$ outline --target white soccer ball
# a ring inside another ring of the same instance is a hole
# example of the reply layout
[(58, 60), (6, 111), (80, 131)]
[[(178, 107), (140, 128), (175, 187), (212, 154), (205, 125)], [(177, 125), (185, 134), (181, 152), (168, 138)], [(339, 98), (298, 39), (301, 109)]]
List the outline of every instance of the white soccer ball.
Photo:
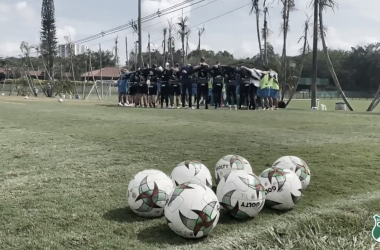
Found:
[(165, 217), (170, 228), (179, 235), (186, 238), (200, 238), (209, 234), (216, 226), (219, 219), (220, 205), (216, 196), (212, 190), (206, 186), (201, 184), (183, 183), (176, 187), (170, 195), (167, 203), (165, 207)]
[(186, 161), (179, 163), (173, 170), (170, 176), (170, 177), (173, 181), (174, 186), (178, 186), (180, 184), (187, 182), (198, 184), (203, 184), (209, 187), (210, 188), (212, 188), (212, 177), (210, 172), (208, 168), (200, 162), (196, 161)]
[(61, 97), (58, 101), (59, 103), (63, 103), (63, 99)]
[(217, 187), (217, 196), (221, 206), (232, 216), (236, 218), (243, 219), (249, 218), (257, 216), (264, 206), (265, 202), (265, 191), (258, 177), (253, 174), (250, 174), (243, 170), (237, 170), (231, 172), (221, 179)]
[(25, 96), (25, 99), (28, 99), (28, 96)]
[(5, 96), (5, 93), (2, 93), (2, 96)]
[(164, 173), (158, 170), (151, 169), (142, 171), (135, 175), (133, 179), (129, 182), (127, 194), (127, 198), (128, 204), (132, 211), (138, 215), (144, 217), (158, 217), (162, 216), (164, 212), (164, 208), (169, 195), (173, 190), (174, 186), (170, 178)]
[(285, 169), (289, 169), (294, 172), (298, 175), (302, 185), (302, 189), (305, 190), (308, 186), (310, 182), (311, 178), (311, 174), (310, 170), (305, 161), (304, 162), (301, 158), (294, 156), (283, 156), (275, 161), (272, 167), (277, 167)]
[(283, 210), (289, 210), (295, 207), (300, 200), (302, 195), (302, 188), (301, 183), (297, 175), (292, 171), (288, 169), (285, 169), (274, 167), (267, 169), (263, 171), (259, 177), (261, 183), (264, 187), (266, 196), (266, 205), (272, 209)]
[(217, 184), (220, 180), (220, 179), (234, 170), (244, 170), (248, 173), (249, 173), (253, 174), (252, 168), (249, 162), (243, 157), (236, 155), (228, 155), (223, 157), (216, 163), (215, 168), (215, 176)]

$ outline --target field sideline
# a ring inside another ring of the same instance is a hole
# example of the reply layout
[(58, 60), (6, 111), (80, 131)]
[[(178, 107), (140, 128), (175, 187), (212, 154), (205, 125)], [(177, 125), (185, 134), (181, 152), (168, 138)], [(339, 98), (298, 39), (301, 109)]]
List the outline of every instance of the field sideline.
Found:
[[(309, 101), (293, 101), (289, 109), (275, 111), (183, 110), (138, 109), (117, 107), (114, 102), (65, 100), (61, 105), (56, 99), (11, 97), (0, 97), (0, 221), (0, 249), (229, 249), (380, 249), (380, 244), (372, 239), (371, 233), (374, 223), (372, 216), (380, 213), (380, 178), (377, 174), (380, 159), (379, 126), (380, 112), (363, 113), (371, 101), (351, 101), (357, 113), (331, 111), (338, 100), (320, 100), (327, 105), (328, 111), (309, 111)], [(239, 221), (222, 214), (219, 223), (209, 237), (201, 240), (184, 240), (169, 229), (164, 218), (150, 220), (135, 216), (128, 208), (125, 195), (128, 183), (134, 174), (148, 168), (156, 168), (169, 174), (177, 163), (190, 159), (202, 161), (213, 173), (215, 163), (226, 154), (240, 154), (249, 160), (255, 173), (259, 174), (282, 155), (297, 155), (304, 159), (311, 168), (312, 180), (300, 203), (292, 212), (280, 213), (265, 209), (253, 220)]]

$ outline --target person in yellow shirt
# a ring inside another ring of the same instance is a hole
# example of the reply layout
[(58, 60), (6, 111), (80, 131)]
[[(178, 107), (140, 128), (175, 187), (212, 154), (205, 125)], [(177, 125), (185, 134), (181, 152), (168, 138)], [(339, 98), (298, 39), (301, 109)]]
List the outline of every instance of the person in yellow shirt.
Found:
[(269, 109), (269, 102), (270, 92), (268, 68), (264, 67), (264, 71), (261, 71), (261, 78), (259, 84), (259, 95), (261, 103), (261, 106), (263, 110)]
[(269, 75), (272, 87), (271, 91), (271, 95), (270, 96), (272, 100), (273, 104), (273, 107), (276, 111), (278, 108), (278, 100), (279, 88), (278, 77), (278, 73), (272, 70), (270, 70)]

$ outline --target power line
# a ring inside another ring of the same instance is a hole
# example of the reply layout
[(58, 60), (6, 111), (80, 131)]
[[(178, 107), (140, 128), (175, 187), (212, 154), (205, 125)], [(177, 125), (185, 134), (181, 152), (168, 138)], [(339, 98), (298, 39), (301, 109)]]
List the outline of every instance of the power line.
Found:
[[(187, 0), (185, 1), (180, 3), (173, 6), (167, 8), (161, 11), (160, 10), (155, 13), (142, 18), (142, 23), (144, 23), (165, 15), (169, 14), (182, 9), (185, 8), (189, 7), (198, 3), (205, 1), (206, 0), (200, 0), (197, 2), (193, 3), (190, 2), (197, 1), (195, 0)], [(134, 23), (138, 20), (134, 20), (130, 22), (130, 23), (119, 26), (106, 31), (103, 31), (100, 33), (86, 38), (80, 39), (72, 43), (74, 43), (81, 44), (90, 41), (103, 37), (107, 35), (113, 34), (117, 32), (131, 28)], [(182, 7), (180, 6), (187, 4), (190, 3), (192, 4)], [(174, 8), (181, 7), (177, 9)]]
[[(203, 24), (214, 20), (226, 15), (243, 8), (249, 5), (251, 5), (251, 3), (247, 3), (249, 4), (246, 4), (234, 9), (222, 14), (215, 17), (207, 20), (203, 22), (196, 25), (189, 27), (192, 28), (199, 26)], [(162, 38), (158, 38), (160, 39), (157, 39), (151, 42), (155, 42), (160, 40)]]

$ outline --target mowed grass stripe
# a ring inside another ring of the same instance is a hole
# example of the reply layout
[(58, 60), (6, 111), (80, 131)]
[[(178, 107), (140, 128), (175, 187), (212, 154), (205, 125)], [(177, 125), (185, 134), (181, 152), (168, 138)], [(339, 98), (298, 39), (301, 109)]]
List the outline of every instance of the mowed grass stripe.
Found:
[[(213, 166), (223, 155), (237, 153), (247, 158), (252, 164), (254, 171), (258, 174), (282, 155), (294, 154), (304, 158), (312, 169), (312, 182), (300, 205), (286, 216), (305, 213), (310, 209), (327, 206), (334, 201), (369, 192), (379, 190), (377, 170), (380, 146), (377, 142), (379, 129), (376, 125), (377, 115), (302, 111), (289, 110), (252, 112), (248, 111), (160, 110), (119, 108), (114, 106), (82, 105), (75, 106), (55, 103), (42, 103), (35, 101), (25, 106), (10, 105), (7, 109), (0, 109), (0, 177), (1, 194), (2, 200), (0, 218), (4, 223), (0, 233), (0, 243), (9, 248), (104, 249), (157, 249), (165, 247), (175, 249), (186, 249), (186, 245), (194, 243), (177, 237), (166, 225), (164, 219), (146, 220), (135, 216), (126, 206), (125, 192), (129, 180), (139, 171), (149, 168), (159, 169), (169, 174), (175, 165), (183, 160), (192, 159), (200, 160), (213, 171)], [(250, 234), (257, 222), (263, 227), (270, 226), (274, 215), (266, 210), (256, 220), (245, 223), (224, 216), (212, 235), (195, 246), (224, 247), (223, 240), (230, 230), (235, 233), (228, 238), (239, 238), (240, 232)], [(233, 241), (249, 249), (252, 238)], [(259, 240), (264, 243), (272, 238), (265, 234)], [(364, 204), (363, 208), (375, 212), (375, 207)], [(284, 221), (294, 222), (303, 220), (285, 217)], [(235, 247), (231, 241), (226, 246)]]

